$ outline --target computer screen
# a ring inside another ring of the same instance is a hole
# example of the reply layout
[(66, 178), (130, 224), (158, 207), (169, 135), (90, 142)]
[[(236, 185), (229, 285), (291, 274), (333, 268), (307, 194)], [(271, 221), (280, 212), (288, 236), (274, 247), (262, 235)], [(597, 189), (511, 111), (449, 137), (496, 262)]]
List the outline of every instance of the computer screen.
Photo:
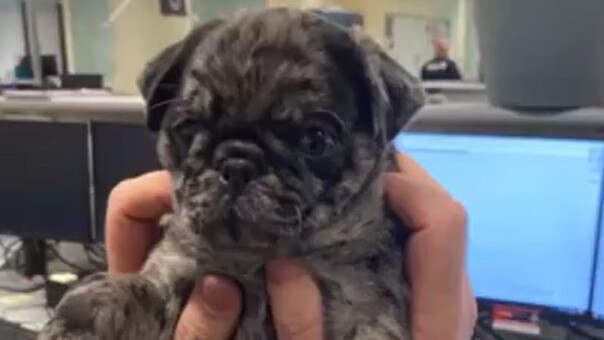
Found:
[(600, 234), (599, 253), (598, 259), (596, 263), (596, 267), (594, 287), (593, 304), (592, 308), (593, 316), (598, 319), (604, 321), (604, 227), (601, 226)]
[(457, 135), (418, 133), (403, 133), (395, 141), (395, 146), (415, 159), (449, 190), (452, 195), (463, 203), (468, 213), (469, 225), (468, 264), (470, 278), (477, 297), (487, 299), (545, 306), (573, 313), (587, 313), (589, 306), (596, 240), (600, 210), (600, 197), (604, 157), (604, 142), (591, 141), (469, 135)]

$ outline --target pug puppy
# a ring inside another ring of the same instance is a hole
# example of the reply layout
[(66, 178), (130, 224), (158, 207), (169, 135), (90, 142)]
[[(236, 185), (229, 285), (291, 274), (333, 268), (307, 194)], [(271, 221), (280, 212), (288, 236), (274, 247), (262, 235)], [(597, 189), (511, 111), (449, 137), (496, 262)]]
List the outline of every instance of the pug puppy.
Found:
[(154, 248), (143, 268), (137, 274), (119, 275), (94, 274), (65, 295), (53, 318), (41, 335), (41, 339), (171, 339), (178, 317), (196, 279), (209, 272), (229, 275), (241, 285), (245, 304), (234, 339), (276, 339), (266, 298), (263, 264), (276, 257), (298, 257), (307, 262), (322, 290), (326, 339), (408, 339), (407, 296), (403, 271), (401, 227), (391, 218), (383, 201), (381, 176), (391, 163), (389, 142), (424, 102), (420, 84), (358, 29), (345, 29), (313, 13), (289, 9), (271, 9), (207, 23), (193, 30), (184, 40), (168, 48), (149, 64), (141, 79), (141, 89), (147, 101), (148, 127), (159, 132), (159, 158), (173, 180), (173, 212), (162, 219), (163, 240)]

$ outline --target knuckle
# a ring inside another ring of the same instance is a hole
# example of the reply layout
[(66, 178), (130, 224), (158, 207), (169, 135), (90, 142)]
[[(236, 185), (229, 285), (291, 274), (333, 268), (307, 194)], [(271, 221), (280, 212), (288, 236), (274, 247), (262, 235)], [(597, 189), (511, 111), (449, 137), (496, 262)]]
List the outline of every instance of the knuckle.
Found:
[(192, 327), (188, 325), (181, 323), (177, 327), (174, 333), (173, 340), (199, 340), (208, 339), (204, 330), (199, 327)]
[(303, 321), (299, 320), (296, 322), (285, 323), (285, 322), (276, 322), (279, 338), (289, 339), (294, 340), (313, 339), (317, 339), (318, 336), (320, 336), (322, 327), (322, 316), (317, 316)]
[(128, 197), (127, 196), (131, 190), (132, 186), (132, 179), (127, 179), (123, 180), (113, 187), (109, 195), (108, 200), (109, 203), (113, 203), (121, 201), (124, 197)]
[(458, 224), (465, 227), (466, 226), (468, 217), (467, 212), (465, 208), (461, 202), (454, 200), (451, 202), (450, 215), (451, 213), (451, 218), (455, 224)]
[(451, 199), (448, 204), (446, 209), (447, 223), (451, 231), (464, 237), (467, 233), (468, 214), (462, 203), (458, 201)]

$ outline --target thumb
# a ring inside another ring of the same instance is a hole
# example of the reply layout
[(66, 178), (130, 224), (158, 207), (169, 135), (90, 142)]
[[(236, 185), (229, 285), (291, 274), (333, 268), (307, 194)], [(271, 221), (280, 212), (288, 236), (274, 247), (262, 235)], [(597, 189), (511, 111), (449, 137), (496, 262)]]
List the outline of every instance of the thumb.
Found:
[(199, 339), (202, 340), (216, 340), (229, 339), (232, 335), (235, 329), (241, 309), (241, 295), (239, 289), (234, 283), (227, 279), (216, 275), (208, 275), (197, 282), (183, 311), (179, 321), (176, 327), (174, 339), (179, 340)]
[(320, 291), (311, 273), (300, 260), (288, 259), (279, 259), (268, 263), (266, 267), (267, 287), (272, 314), (279, 339), (298, 340), (312, 339), (316, 340), (323, 339), (323, 315)]

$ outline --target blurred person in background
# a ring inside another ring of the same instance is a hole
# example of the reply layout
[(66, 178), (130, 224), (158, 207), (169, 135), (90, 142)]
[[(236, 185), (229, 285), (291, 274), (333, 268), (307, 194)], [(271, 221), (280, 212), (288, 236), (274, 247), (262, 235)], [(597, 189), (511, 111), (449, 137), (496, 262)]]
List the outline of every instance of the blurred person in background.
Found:
[(462, 78), (456, 63), (449, 58), (449, 45), (446, 39), (439, 38), (434, 40), (433, 44), (434, 50), (434, 58), (425, 63), (421, 71), (421, 80), (460, 80)]

